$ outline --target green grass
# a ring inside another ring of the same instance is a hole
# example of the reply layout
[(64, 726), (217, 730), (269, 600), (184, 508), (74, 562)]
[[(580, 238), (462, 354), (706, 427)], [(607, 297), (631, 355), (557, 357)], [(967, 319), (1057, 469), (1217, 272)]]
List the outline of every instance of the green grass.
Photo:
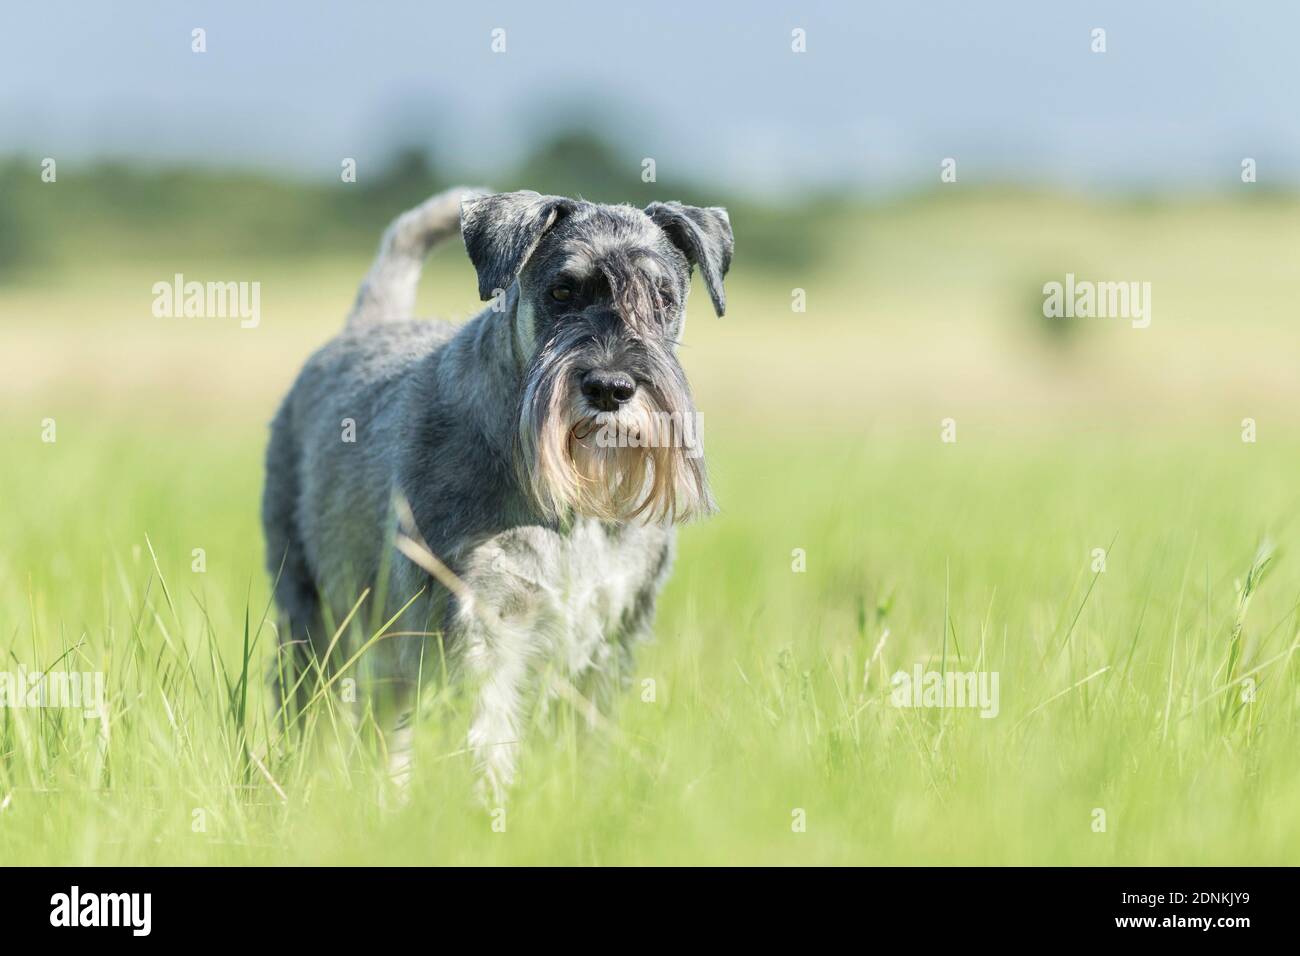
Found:
[[(591, 732), (567, 709), (538, 720), (501, 834), (471, 797), (460, 701), (434, 699), (421, 726), (417, 772), (405, 806), (388, 801), (374, 733), (342, 719), (343, 703), (318, 704), (307, 733), (280, 740), (261, 681), (272, 640), (256, 519), (258, 442), (241, 431), (221, 430), (200, 440), (175, 427), (117, 421), (96, 440), (68, 436), (24, 455), (4, 513), (3, 654), (9, 663), (107, 671), (111, 698), (108, 728), (73, 711), (0, 710), (0, 857), (11, 863), (546, 862), (1291, 863), (1300, 849), (1296, 639), (1300, 568), (1284, 550), (1252, 577), (1262, 542), (1284, 539), (1295, 507), (1295, 445), (1243, 446), (1206, 460), (1188, 436), (1126, 444), (1121, 435), (1070, 435), (1028, 446), (990, 436), (964, 435), (956, 445), (866, 433), (767, 450), (723, 433), (713, 449), (723, 514), (684, 533), (678, 570), (664, 597), (655, 642), (640, 657), (636, 685), (603, 729)], [(937, 668), (999, 671), (1002, 712), (992, 720), (968, 712), (892, 708), (887, 676), (920, 660)], [(1092, 548), (1108, 547), (1105, 573), (1092, 572)], [(207, 572), (191, 571), (192, 548), (206, 549)], [(1256, 679), (1255, 702), (1241, 703), (1242, 677)], [(806, 572), (792, 572), (792, 548), (806, 550)], [(8, 432), (5, 447), (31, 445), (32, 435)], [(807, 832), (791, 832), (794, 809), (806, 811)], [(1106, 833), (1092, 830), (1094, 808), (1106, 811)], [(641, 701), (644, 678), (655, 680), (655, 702)], [(201, 809), (207, 832), (191, 829)]]
[[(74, 711), (0, 708), (0, 861), (7, 863), (793, 863), (1294, 864), (1300, 857), (1300, 717), (1297, 384), (1289, 319), (1296, 226), (1271, 204), (1209, 201), (1141, 207), (1044, 197), (971, 195), (844, 215), (837, 256), (816, 270), (746, 266), (742, 221), (726, 319), (714, 321), (696, 304), (683, 353), (700, 401), (721, 515), (681, 532), (679, 560), (630, 691), (594, 731), (567, 705), (535, 718), (501, 833), (473, 797), (462, 699), (433, 693), (418, 724), (416, 774), (402, 804), (385, 779), (381, 739), (362, 707), (325, 694), (304, 723), (282, 735), (264, 683), (275, 640), (257, 516), (266, 421), (305, 354), (336, 329), (365, 264), (363, 256), (221, 258), (133, 233), (83, 268), (25, 272), (0, 289), (0, 670), (105, 671), (111, 701), (106, 725)], [(1057, 338), (1044, 334), (1038, 289), (1068, 269), (1093, 278), (1152, 280), (1156, 317), (1147, 331), (1098, 322)], [(149, 287), (172, 274), (263, 282), (261, 327), (150, 317)], [(918, 662), (935, 669), (997, 671), (1000, 714), (893, 708), (888, 678)], [(422, 299), (428, 309), (464, 315), (475, 305), (469, 269), (454, 252), (437, 259)], [(958, 442), (940, 442), (939, 420), (957, 418)], [(791, 288), (807, 289), (808, 312), (790, 313)], [(1258, 442), (1240, 441), (1244, 417), (1258, 419)], [(44, 418), (57, 420), (57, 442), (40, 441)], [(1105, 572), (1094, 572), (1094, 549), (1106, 548)]]

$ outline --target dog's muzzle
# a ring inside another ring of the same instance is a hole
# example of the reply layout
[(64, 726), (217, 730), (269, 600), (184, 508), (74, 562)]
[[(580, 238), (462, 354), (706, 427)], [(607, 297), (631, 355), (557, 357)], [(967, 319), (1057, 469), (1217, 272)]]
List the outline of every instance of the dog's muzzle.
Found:
[(526, 378), (519, 415), (518, 470), (542, 513), (557, 520), (570, 513), (612, 521), (682, 522), (713, 511), (701, 449), (696, 441), (683, 441), (686, 430), (694, 438), (696, 415), (684, 374), (670, 347), (656, 342), (603, 340), (575, 321), (538, 350)]

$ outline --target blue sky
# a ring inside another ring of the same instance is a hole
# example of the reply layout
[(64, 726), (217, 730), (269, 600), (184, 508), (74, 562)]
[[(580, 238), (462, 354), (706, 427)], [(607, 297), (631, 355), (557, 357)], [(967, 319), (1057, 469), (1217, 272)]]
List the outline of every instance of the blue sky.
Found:
[[(6, 4), (0, 14), (0, 154), (19, 152), (76, 160), (96, 156), (258, 167), (311, 179), (336, 176), (341, 156), (356, 157), (362, 169), (382, 162), (398, 144), (422, 144), (463, 174), (486, 180), (549, 130), (589, 115), (638, 166), (643, 156), (655, 157), (661, 183), (677, 174), (772, 194), (833, 182), (879, 191), (935, 180), (942, 157), (957, 157), (960, 179), (1047, 183), (1073, 187), (1229, 188), (1245, 155), (1258, 160), (1260, 181), (1300, 185), (1300, 56), (1300, 5), (1287, 0), (1098, 2), (774, 2), (345, 3), (329, 0), (104, 3), (44, 1)], [(1094, 26), (1108, 31), (1105, 55), (1088, 49)], [(208, 53), (191, 53), (190, 30), (206, 29)], [(790, 30), (806, 29), (808, 53), (791, 53)], [(506, 29), (507, 53), (491, 53), (491, 30)]]

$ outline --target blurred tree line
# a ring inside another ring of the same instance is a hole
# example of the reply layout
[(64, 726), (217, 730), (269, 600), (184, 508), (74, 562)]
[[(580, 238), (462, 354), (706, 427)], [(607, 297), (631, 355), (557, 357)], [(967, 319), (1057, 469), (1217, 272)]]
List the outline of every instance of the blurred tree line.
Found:
[(92, 254), (96, 259), (165, 256), (178, 253), (257, 258), (307, 256), (330, 252), (370, 252), (390, 218), (438, 190), (466, 181), (502, 190), (523, 189), (643, 206), (658, 199), (728, 207), (746, 266), (797, 267), (818, 257), (822, 243), (832, 240), (827, 221), (842, 213), (841, 205), (829, 201), (792, 207), (771, 206), (712, 185), (676, 182), (671, 188), (641, 181), (641, 159), (621, 152), (593, 131), (575, 128), (561, 131), (542, 141), (514, 168), (488, 182), (439, 168), (425, 148), (398, 148), (382, 171), (358, 170), (357, 182), (305, 182), (259, 173), (188, 167), (152, 167), (105, 159), (88, 167), (60, 163), (55, 184), (41, 182), (39, 161), (30, 157), (0, 158), (0, 280), (27, 267), (72, 265)]

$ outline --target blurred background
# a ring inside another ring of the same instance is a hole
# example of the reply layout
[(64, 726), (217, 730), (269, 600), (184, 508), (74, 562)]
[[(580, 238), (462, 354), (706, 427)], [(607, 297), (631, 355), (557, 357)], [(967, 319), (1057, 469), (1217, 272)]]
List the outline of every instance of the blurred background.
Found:
[[(1300, 90), (1289, 38), (1300, 28), (1300, 9), (1282, 3), (1002, 3), (993, 10), (957, 2), (877, 5), (668, 3), (619, 9), (580, 0), (551, 13), (534, 4), (386, 4), (382, 15), (356, 4), (144, 3), (125, 11), (98, 4), (61, 2), (9, 9), (0, 43), (0, 382), (8, 403), (89, 393), (112, 405), (162, 386), (268, 410), (308, 345), (335, 330), (384, 223), (434, 190), (461, 181), (643, 204), (660, 198), (729, 206), (738, 236), (729, 317), (694, 323), (691, 346), (716, 365), (698, 386), (719, 399), (745, 395), (737, 410), (763, 416), (849, 415), (861, 423), (965, 408), (1016, 419), (1122, 409), (1124, 421), (1210, 404), (1234, 421), (1266, 401), (1296, 397), (1290, 358), (1300, 134), (1291, 106)], [(1152, 282), (1153, 324), (1143, 331), (1109, 320), (1044, 320), (1041, 287), (1071, 271), (1084, 279)], [(260, 281), (263, 319), (255, 331), (217, 320), (156, 320), (149, 311), (152, 284), (181, 272), (190, 280)], [(443, 250), (423, 300), (432, 314), (467, 314), (476, 307), (462, 254)], [(943, 160), (954, 159), (956, 182), (940, 182)], [(1242, 183), (1243, 159), (1255, 161), (1256, 182)], [(1093, 29), (1105, 29), (1105, 53), (1094, 52)], [(42, 180), (45, 159), (55, 161), (56, 182)], [(341, 181), (343, 162), (355, 162), (355, 182)], [(643, 182), (644, 160), (654, 160), (655, 182)], [(807, 311), (791, 310), (799, 288)]]
[[(725, 319), (714, 319), (697, 279), (683, 357), (699, 401), (722, 515), (687, 531), (646, 666), (677, 704), (642, 720), (640, 747), (663, 747), (652, 772), (565, 788), (531, 833), (558, 833), (536, 859), (805, 859), (787, 845), (789, 808), (822, 796), (812, 858), (950, 861), (1294, 862), (1299, 840), (1295, 666), (1268, 722), (1199, 706), (1224, 688), (1220, 653), (1230, 640), (1245, 669), (1289, 660), (1296, 571), (1256, 598), (1249, 627), (1240, 583), (1268, 541), (1294, 544), (1300, 220), (1300, 6), (1283, 2), (1194, 2), (612, 3), (48, 2), (6, 6), (0, 31), (0, 650), (32, 666), (85, 639), (82, 655), (108, 669), (128, 725), (115, 730), (114, 779), (153, 787), (160, 768), (179, 767), (177, 790), (217, 784), (222, 761), (171, 740), (185, 693), (214, 711), (185, 741), (218, 740), (241, 682), (179, 679), (207, 635), (229, 669), (267, 597), (258, 512), (266, 423), (307, 355), (338, 331), (386, 222), (440, 188), (460, 182), (641, 204), (661, 199), (728, 207), (737, 238)], [(52, 730), (48, 750), (0, 733), (0, 788), (64, 786), (63, 830), (16, 824), (0, 833), (37, 859), (209, 859), (188, 837), (190, 802), (176, 802), (178, 843), (154, 843), (136, 802), (76, 804), (85, 775)], [(1006, 721), (961, 733), (876, 715), (870, 661), (958, 660), (957, 635), (969, 654), (1000, 648)], [(1151, 283), (1150, 320), (1044, 318), (1044, 285), (1064, 278)], [(155, 317), (153, 286), (178, 274), (190, 281), (260, 283), (260, 320)], [(301, 828), (297, 859), (375, 858), (335, 839), (354, 824), (341, 803), (338, 818), (269, 819), (231, 836), (238, 847), (274, 845), (283, 826)], [(435, 252), (421, 290), (421, 314), (465, 318), (481, 308), (461, 245)], [(1061, 827), (1101, 795), (1129, 813), (1114, 843)], [(517, 852), (515, 843), (464, 849), (472, 860)], [(1088, 568), (1095, 548), (1112, 548), (1103, 583)], [(394, 832), (390, 859), (425, 852)], [(589, 816), (564, 810), (573, 790), (589, 795)], [(124, 829), (138, 839), (131, 857), (111, 847)], [(86, 737), (84, 763), (103, 769), (97, 742)], [(791, 573), (794, 548), (807, 551), (807, 574)], [(606, 842), (583, 828), (608, 813)], [(954, 420), (957, 444), (940, 442), (943, 420)], [(1058, 693), (1114, 665), (1076, 695)], [(249, 808), (227, 793), (229, 820)]]

